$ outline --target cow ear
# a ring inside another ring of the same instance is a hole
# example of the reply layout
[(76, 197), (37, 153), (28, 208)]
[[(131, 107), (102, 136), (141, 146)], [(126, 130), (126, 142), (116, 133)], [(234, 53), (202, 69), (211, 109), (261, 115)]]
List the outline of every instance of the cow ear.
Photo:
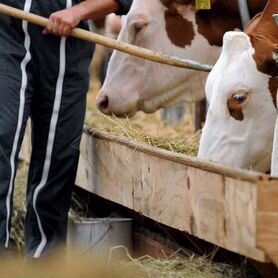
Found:
[(250, 37), (249, 39), (248, 35), (243, 32), (231, 31), (224, 33), (223, 39), (223, 43), (222, 52), (227, 57), (232, 60), (235, 56), (242, 52), (251, 48)]

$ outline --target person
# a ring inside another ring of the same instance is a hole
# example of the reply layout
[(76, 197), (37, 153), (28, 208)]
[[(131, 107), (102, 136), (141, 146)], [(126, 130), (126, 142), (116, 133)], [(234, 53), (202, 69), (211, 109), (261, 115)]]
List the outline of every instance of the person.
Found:
[(0, 248), (2, 252), (8, 250), (10, 239), (14, 184), (18, 161), (18, 156), (28, 117), (32, 122), (32, 153), (28, 178), (26, 202), (27, 210), (25, 221), (25, 254), (31, 258), (40, 258), (51, 254), (59, 247), (65, 244), (67, 228), (67, 219), (71, 201), (71, 197), (76, 175), (79, 153), (79, 146), (82, 132), (86, 103), (86, 93), (88, 89), (88, 67), (92, 57), (94, 45), (89, 43), (69, 36), (74, 27), (88, 29), (87, 19), (96, 19), (112, 12), (123, 14), (127, 12), (131, 4), (131, 0), (51, 0), (45, 1), (23, 0), (2, 0), (1, 3), (8, 5), (49, 18), (48, 25), (45, 29), (27, 22), (0, 14)]

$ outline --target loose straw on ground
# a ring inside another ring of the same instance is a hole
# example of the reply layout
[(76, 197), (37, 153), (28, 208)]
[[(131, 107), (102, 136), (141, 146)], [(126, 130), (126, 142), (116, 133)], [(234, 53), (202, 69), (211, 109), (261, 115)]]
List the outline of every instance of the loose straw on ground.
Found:
[[(100, 44), (104, 46), (142, 58), (156, 62), (173, 66), (195, 70), (208, 72), (212, 69), (212, 65), (204, 64), (191, 60), (187, 60), (174, 56), (172, 56), (158, 52), (151, 51), (151, 50), (115, 40), (95, 33), (85, 30), (78, 28), (76, 28), (72, 31), (71, 36), (77, 38), (90, 42)], [(31, 23), (44, 27), (46, 27), (49, 19), (30, 13), (26, 12), (4, 4), (0, 4), (0, 13), (20, 19), (25, 20)]]

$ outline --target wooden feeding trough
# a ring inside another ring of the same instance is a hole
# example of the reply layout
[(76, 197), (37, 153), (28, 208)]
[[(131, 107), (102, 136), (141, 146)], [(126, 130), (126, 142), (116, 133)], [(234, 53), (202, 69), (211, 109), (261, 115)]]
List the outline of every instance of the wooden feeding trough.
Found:
[[(158, 222), (187, 233), (226, 249), (256, 260), (260, 262), (273, 262), (278, 268), (278, 179), (262, 174), (248, 171), (236, 170), (197, 159), (189, 156), (168, 151), (126, 139), (104, 133), (84, 130), (81, 145), (81, 153), (76, 184), (84, 189), (108, 200), (115, 202), (144, 215)], [(28, 162), (30, 155), (30, 128), (25, 136), (20, 156)]]
[(207, 162), (181, 154), (171, 152), (161, 149), (103, 133), (97, 132), (84, 131), (81, 147), (81, 154), (76, 184), (90, 192), (140, 213), (158, 222), (188, 233), (211, 243), (261, 262), (272, 261), (278, 267), (278, 180), (267, 175), (246, 171), (236, 170)]

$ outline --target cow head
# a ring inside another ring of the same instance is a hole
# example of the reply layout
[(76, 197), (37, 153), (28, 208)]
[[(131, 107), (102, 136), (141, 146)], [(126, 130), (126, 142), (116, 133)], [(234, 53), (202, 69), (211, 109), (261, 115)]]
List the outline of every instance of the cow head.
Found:
[[(106, 78), (97, 98), (97, 106), (104, 114), (114, 114), (118, 116), (131, 116), (140, 110), (149, 113), (153, 112), (162, 107), (167, 107), (182, 101), (196, 101), (204, 98), (204, 86), (207, 75), (206, 73), (177, 68), (148, 61), (116, 51), (114, 51), (109, 64)], [(206, 63), (214, 63), (219, 54), (220, 50), (219, 46), (212, 46), (205, 37), (198, 32), (198, 27), (196, 23), (196, 12), (193, 5), (194, 1), (138, 0), (134, 0), (130, 11), (124, 21), (122, 29), (118, 39), (138, 46), (173, 55), (191, 59)]]
[(277, 113), (275, 100), (277, 89), (277, 65), (274, 57), (278, 35), (277, 28), (272, 18), (273, 11), (269, 11), (270, 7), (268, 5), (262, 15), (256, 19), (256, 23), (250, 25), (246, 32), (229, 32), (224, 35), (222, 52), (219, 59), (208, 77), (206, 85), (206, 94), (209, 104), (206, 122), (202, 133), (198, 157), (235, 167), (242, 168), (250, 168), (264, 172), (270, 169), (274, 125)]

